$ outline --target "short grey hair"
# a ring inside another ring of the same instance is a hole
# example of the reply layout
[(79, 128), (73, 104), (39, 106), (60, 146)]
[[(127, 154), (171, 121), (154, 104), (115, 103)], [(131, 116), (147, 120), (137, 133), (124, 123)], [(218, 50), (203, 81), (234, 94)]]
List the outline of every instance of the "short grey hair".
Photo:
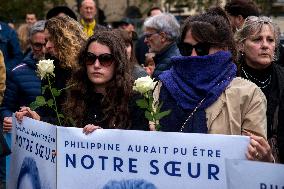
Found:
[(179, 33), (180, 25), (177, 20), (172, 14), (167, 13), (163, 13), (149, 18), (144, 21), (144, 28), (152, 28), (158, 31), (159, 32), (165, 32), (167, 35), (169, 40), (173, 41), (179, 38)]
[(33, 24), (29, 30), (29, 39), (31, 39), (31, 38), (34, 34), (39, 32), (43, 32), (45, 28), (45, 22), (47, 21), (43, 20), (39, 20), (41, 21), (37, 21), (34, 25)]

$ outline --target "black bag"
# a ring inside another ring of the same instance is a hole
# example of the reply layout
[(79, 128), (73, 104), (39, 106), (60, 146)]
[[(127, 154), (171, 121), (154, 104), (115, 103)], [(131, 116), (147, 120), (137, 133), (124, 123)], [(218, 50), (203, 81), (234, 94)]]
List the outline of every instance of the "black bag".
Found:
[(11, 152), (7, 143), (2, 133), (0, 133), (0, 157), (4, 157), (10, 154)]

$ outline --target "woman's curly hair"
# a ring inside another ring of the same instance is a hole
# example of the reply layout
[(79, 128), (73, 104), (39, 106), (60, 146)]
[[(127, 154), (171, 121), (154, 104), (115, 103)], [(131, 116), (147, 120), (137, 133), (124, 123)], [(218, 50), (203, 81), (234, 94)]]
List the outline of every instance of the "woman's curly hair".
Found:
[(75, 85), (68, 91), (66, 103), (64, 105), (65, 115), (71, 117), (79, 128), (84, 126), (84, 116), (87, 110), (87, 102), (95, 96), (94, 85), (88, 78), (86, 66), (84, 60), (84, 55), (86, 54), (91, 43), (95, 42), (108, 46), (114, 58), (115, 67), (114, 74), (112, 79), (106, 88), (106, 93), (102, 100), (102, 111), (104, 115), (103, 120), (107, 120), (108, 123), (107, 128), (116, 128), (125, 129), (130, 127), (130, 123), (128, 107), (129, 98), (132, 92), (132, 87), (133, 83), (131, 77), (128, 60), (127, 59), (126, 48), (125, 44), (119, 36), (114, 31), (108, 30), (97, 31), (92, 37), (90, 37), (85, 45), (82, 49), (79, 56), (79, 69), (73, 74), (69, 83)]
[(46, 21), (45, 28), (46, 29), (47, 29), (50, 34), (50, 39), (54, 44), (54, 46), (58, 52), (58, 57), (57, 57), (61, 63), (62, 67), (74, 68), (77, 67), (78, 52), (79, 52), (81, 48), (83, 43), (87, 40), (87, 36), (83, 31), (82, 26), (75, 20), (67, 16), (58, 16), (50, 19)]

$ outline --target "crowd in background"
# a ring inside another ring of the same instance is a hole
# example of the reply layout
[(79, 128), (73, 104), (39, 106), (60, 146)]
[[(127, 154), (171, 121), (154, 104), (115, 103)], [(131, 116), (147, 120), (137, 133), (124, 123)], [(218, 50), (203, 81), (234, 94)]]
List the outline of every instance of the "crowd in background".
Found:
[[(78, 18), (72, 10), (65, 6), (54, 7), (47, 12), (45, 20), (37, 20), (36, 15), (30, 12), (26, 14), (26, 22), (15, 31), (6, 23), (0, 22), (0, 107), (1, 123), (0, 140), (1, 156), (9, 155), (9, 148), (3, 136), (4, 134), (9, 144), (10, 133), (12, 128), (12, 115), (15, 111), (18, 120), (25, 116), (57, 125), (74, 126), (82, 128), (84, 133), (88, 134), (98, 129), (111, 129), (155, 130), (155, 126), (147, 121), (142, 110), (134, 102), (142, 96), (132, 90), (134, 81), (140, 77), (149, 76), (158, 81), (153, 94), (156, 101), (164, 102), (161, 110), (171, 110), (170, 115), (161, 119), (161, 131), (174, 132), (244, 135), (250, 136), (251, 140), (246, 155), (249, 160), (284, 163), (284, 68), (283, 51), (280, 42), (280, 29), (270, 18), (263, 15), (253, 1), (243, 0), (232, 0), (223, 7), (212, 7), (203, 13), (191, 16), (180, 22), (171, 13), (165, 13), (158, 7), (153, 7), (149, 12), (143, 24), (143, 35), (137, 36), (135, 25), (129, 19), (125, 19), (115, 28), (99, 24), (95, 19), (97, 8), (94, 0), (82, 0)], [(56, 119), (56, 114), (46, 107), (42, 107), (34, 111), (29, 106), (42, 92), (42, 88), (47, 82), (38, 77), (36, 64), (42, 59), (53, 59), (55, 67), (55, 87), (59, 89), (68, 88), (56, 98), (59, 109), (68, 118), (62, 123)], [(6, 176), (5, 156), (0, 161), (0, 189), (5, 188)]]

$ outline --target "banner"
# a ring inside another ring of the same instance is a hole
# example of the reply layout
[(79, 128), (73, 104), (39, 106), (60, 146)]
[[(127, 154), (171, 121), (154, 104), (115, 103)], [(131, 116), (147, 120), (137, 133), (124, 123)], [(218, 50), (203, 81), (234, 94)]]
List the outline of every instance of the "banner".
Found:
[(118, 186), (124, 186), (124, 188), (137, 188), (134, 186), (147, 186), (148, 189), (171, 189), (175, 188), (180, 189), (187, 188), (202, 189), (206, 188), (217, 189), (226, 189), (226, 183), (225, 159), (245, 159), (245, 155), (249, 141), (249, 137), (241, 136), (216, 135), (202, 134), (175, 133), (140, 131), (108, 130), (100, 129), (88, 135), (82, 134), (82, 129), (58, 127), (57, 134), (57, 166), (57, 188), (64, 189), (75, 189), (79, 188), (90, 189), (98, 189), (121, 188)]
[(56, 157), (55, 153), (56, 149), (56, 127), (47, 123), (42, 122), (31, 119), (25, 117), (21, 125), (13, 117), (12, 144), (11, 165), (10, 170), (10, 174), (8, 178), (8, 189), (56, 189)]
[(227, 188), (230, 189), (284, 189), (284, 165), (282, 164), (265, 163), (259, 162), (240, 160), (226, 160), (227, 180), (228, 184)]

